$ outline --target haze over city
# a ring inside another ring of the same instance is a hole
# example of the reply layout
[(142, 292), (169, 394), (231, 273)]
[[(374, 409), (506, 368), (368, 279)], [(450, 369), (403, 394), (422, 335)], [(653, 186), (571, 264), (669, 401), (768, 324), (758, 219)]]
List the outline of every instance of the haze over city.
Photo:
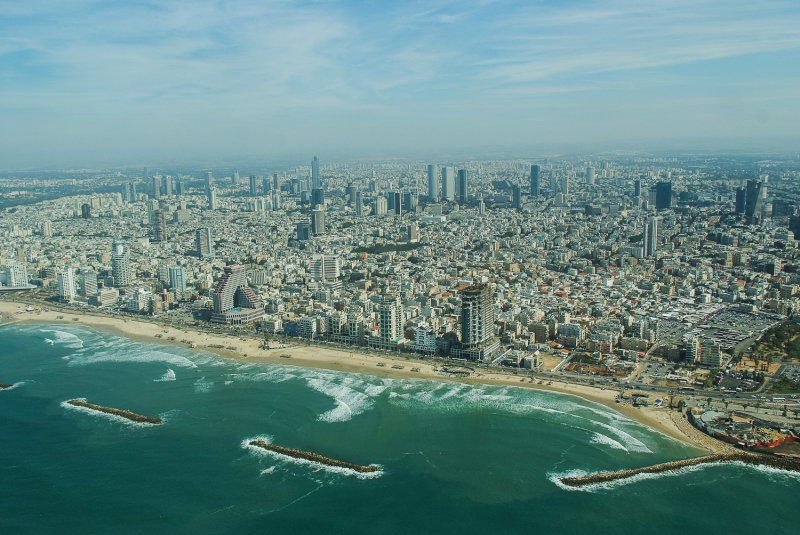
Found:
[(797, 149), (797, 92), (800, 58), (800, 9), (795, 1), (732, 2), (468, 2), (421, 2), (386, 5), (372, 2), (157, 2), (106, 3), (86, 1), (2, 2), (0, 24), (0, 169), (72, 166), (234, 162), (292, 158), (320, 152), (328, 157), (387, 157), (443, 153), (536, 155), (592, 150), (732, 150), (776, 152)]

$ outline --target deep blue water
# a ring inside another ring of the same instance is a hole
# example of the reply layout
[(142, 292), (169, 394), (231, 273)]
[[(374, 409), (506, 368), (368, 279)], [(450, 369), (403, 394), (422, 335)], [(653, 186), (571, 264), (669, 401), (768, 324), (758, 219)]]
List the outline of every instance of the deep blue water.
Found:
[[(70, 325), (25, 324), (0, 327), (0, 382), (17, 385), (0, 393), (0, 533), (513, 533), (552, 532), (579, 533), (749, 533), (792, 529), (797, 523), (796, 503), (800, 482), (797, 474), (737, 465), (714, 465), (578, 491), (558, 486), (557, 475), (632, 467), (693, 456), (698, 452), (648, 429), (603, 406), (568, 396), (525, 389), (372, 376), (283, 366), (243, 363), (180, 347), (138, 342), (111, 333)], [(383, 470), (373, 478), (282, 458), (246, 447), (247, 440), (257, 437), (361, 464), (379, 463)], [(147, 426), (63, 405), (72, 397), (163, 418), (163, 425)]]

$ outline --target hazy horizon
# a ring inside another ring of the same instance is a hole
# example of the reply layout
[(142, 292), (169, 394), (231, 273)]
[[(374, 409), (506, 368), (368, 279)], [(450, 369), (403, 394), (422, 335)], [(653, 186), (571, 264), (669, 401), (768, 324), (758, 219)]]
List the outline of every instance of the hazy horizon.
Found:
[(611, 151), (693, 151), (797, 152), (800, 111), (797, 101), (800, 57), (800, 6), (792, 2), (682, 1), (649, 5), (629, 1), (593, 2), (431, 2), (384, 5), (365, 2), (189, 2), (103, 4), (79, 0), (59, 2), (1, 2), (4, 16), (0, 22), (0, 117), (0, 169), (84, 166), (160, 165), (170, 162), (222, 162), (308, 159), (318, 153), (323, 161), (357, 157), (387, 158), (444, 154), (544, 154)]

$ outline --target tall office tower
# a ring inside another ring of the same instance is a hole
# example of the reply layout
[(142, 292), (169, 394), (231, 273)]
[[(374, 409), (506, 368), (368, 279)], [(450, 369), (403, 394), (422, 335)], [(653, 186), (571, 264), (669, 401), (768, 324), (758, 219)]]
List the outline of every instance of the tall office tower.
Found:
[(213, 313), (210, 321), (218, 323), (248, 323), (263, 316), (263, 304), (247, 284), (246, 268), (242, 265), (226, 266), (224, 272), (214, 289), (212, 294), (213, 300)]
[(427, 166), (428, 182), (428, 196), (430, 200), (438, 200), (440, 195), (440, 190), (439, 183), (436, 176), (435, 171), (434, 165), (430, 164)]
[(459, 292), (462, 300), (461, 309), (461, 316), (462, 344), (467, 347), (474, 348), (493, 338), (495, 315), (492, 292), (489, 286), (484, 284), (478, 284), (465, 288)]
[(206, 188), (207, 192), (211, 190), (212, 187), (214, 182), (213, 179), (213, 175), (212, 171), (208, 171), (207, 173), (206, 182)]
[(380, 196), (375, 199), (374, 212), (375, 215), (378, 216), (386, 215), (387, 211), (387, 198)]
[(240, 181), (240, 176), (238, 170), (235, 170), (231, 178), (233, 186), (234, 185), (238, 185)]
[(311, 193), (311, 204), (312, 208), (318, 206), (324, 206), (325, 204), (324, 190), (321, 188), (314, 188)]
[(143, 171), (143, 182), (146, 184), (149, 178), (148, 168), (144, 166)]
[(468, 174), (467, 170), (459, 169), (457, 175), (457, 192), (458, 202), (462, 204), (466, 203), (468, 196)]
[(672, 204), (672, 182), (660, 181), (655, 185), (656, 195), (656, 209), (659, 210), (669, 209)]
[(51, 221), (47, 220), (46, 220), (42, 222), (42, 236), (46, 238), (52, 237), (52, 225)]
[(91, 208), (89, 204), (85, 203), (81, 205), (81, 214), (82, 218), (87, 219), (91, 217)]
[(521, 189), (519, 185), (513, 183), (512, 188), (512, 207), (515, 209), (520, 210), (522, 205), (522, 200)]
[(164, 210), (154, 210), (151, 219), (153, 241), (156, 242), (163, 243), (167, 241), (167, 236), (166, 213)]
[(441, 174), (442, 182), (442, 190), (441, 195), (445, 200), (452, 201), (455, 199), (455, 180), (454, 169), (448, 166), (442, 168)]
[(419, 232), (417, 223), (413, 222), (409, 224), (408, 229), (407, 241), (410, 243), (415, 243), (419, 242)]
[(319, 168), (319, 161), (317, 156), (314, 156), (312, 160), (312, 189), (322, 188), (322, 185)]
[(540, 195), (540, 167), (537, 165), (531, 165), (530, 180), (530, 196), (535, 197)]
[(383, 346), (389, 346), (395, 343), (404, 336), (404, 320), (403, 307), (399, 297), (384, 295), (378, 306), (379, 330), (380, 339)]
[(418, 206), (418, 195), (416, 191), (404, 191), (403, 194), (403, 208), (404, 212), (416, 211)]
[(337, 256), (318, 254), (313, 256), (309, 264), (310, 271), (312, 278), (316, 281), (334, 281), (338, 279), (340, 275), (341, 260)]
[(211, 229), (207, 227), (196, 230), (196, 248), (199, 259), (212, 259), (215, 255)]
[(115, 287), (123, 287), (131, 284), (133, 277), (129, 259), (128, 249), (124, 240), (114, 240), (112, 247), (112, 275)]
[(281, 203), (281, 195), (279, 190), (273, 190), (272, 195), (272, 200), (273, 210), (277, 210), (281, 208), (282, 204)]
[(167, 174), (164, 178), (164, 192), (165, 196), (169, 196), (173, 195), (173, 180), (171, 176)]
[(313, 235), (317, 236), (325, 234), (325, 211), (322, 207), (312, 208), (311, 225), (311, 230)]
[(355, 192), (356, 190), (352, 182), (349, 182), (345, 188), (345, 201), (348, 205), (353, 206), (355, 201)]
[(560, 190), (563, 195), (568, 195), (569, 193), (569, 186), (568, 177), (566, 176), (562, 176), (560, 182)]
[(273, 177), (273, 181), (272, 188), (275, 190), (279, 191), (280, 189), (280, 185), (279, 174), (274, 172)]
[(485, 203), (483, 199), (480, 199), (478, 205), (478, 211), (479, 215), (484, 215), (485, 213)]
[(296, 224), (296, 239), (299, 241), (308, 241), (311, 237), (311, 226), (309, 222), (303, 221)]
[(762, 192), (763, 184), (761, 181), (753, 180), (748, 180), (746, 185), (745, 204), (745, 215), (749, 223), (757, 223), (761, 221), (762, 211)]
[(355, 214), (358, 218), (363, 216), (363, 199), (361, 191), (356, 191), (355, 196)]
[(185, 292), (187, 287), (186, 280), (186, 272), (185, 267), (181, 266), (175, 267), (169, 267), (169, 280), (170, 288), (179, 291), (181, 295)]
[(249, 175), (249, 194), (253, 197), (257, 195), (257, 190), (256, 175)]
[(272, 188), (272, 180), (270, 176), (266, 175), (265, 175), (261, 177), (262, 179), (262, 186), (263, 192), (266, 196), (267, 195), (269, 194)]
[(153, 199), (159, 199), (161, 194), (161, 176), (156, 174), (152, 178), (152, 183)]
[(60, 300), (64, 302), (72, 302), (76, 296), (76, 290), (73, 272), (71, 268), (65, 268), (57, 273), (57, 280), (59, 296)]
[(650, 217), (645, 225), (643, 235), (643, 252), (645, 257), (654, 257), (658, 248), (658, 218), (654, 217)]
[(636, 197), (640, 197), (641, 195), (641, 180), (639, 179), (635, 179), (634, 184), (634, 196)]
[(745, 214), (746, 202), (746, 195), (747, 191), (745, 187), (740, 187), (735, 190), (735, 203), (734, 210), (735, 214), (740, 215)]
[(84, 267), (81, 272), (80, 277), (80, 289), (81, 295), (87, 298), (97, 295), (98, 291), (98, 284), (97, 273), (93, 270), (87, 267)]
[(218, 207), (216, 190), (213, 186), (208, 189), (208, 208), (211, 210), (216, 210)]
[(183, 179), (179, 178), (181, 177), (177, 177), (173, 179), (173, 183), (174, 193), (177, 195), (181, 195), (185, 193), (184, 188), (184, 184)]
[(395, 215), (402, 216), (402, 197), (401, 192), (397, 191), (390, 193), (393, 199), (393, 207)]
[(587, 166), (586, 173), (586, 183), (589, 185), (594, 185), (595, 183), (595, 169), (591, 166)]

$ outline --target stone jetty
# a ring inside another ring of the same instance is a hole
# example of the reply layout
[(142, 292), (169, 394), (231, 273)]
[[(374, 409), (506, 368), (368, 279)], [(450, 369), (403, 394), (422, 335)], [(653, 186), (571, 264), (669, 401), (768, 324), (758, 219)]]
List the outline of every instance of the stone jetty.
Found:
[(311, 461), (330, 466), (350, 469), (360, 473), (370, 473), (379, 471), (381, 467), (374, 465), (370, 465), (366, 466), (333, 459), (320, 455), (316, 453), (288, 448), (268, 443), (262, 440), (251, 440), (249, 445), (258, 447), (295, 458)]
[(667, 472), (698, 465), (721, 462), (741, 462), (747, 464), (768, 466), (781, 469), (800, 472), (800, 459), (794, 459), (770, 455), (762, 455), (743, 452), (718, 454), (683, 460), (668, 462), (639, 468), (608, 472), (602, 472), (584, 476), (560, 478), (563, 484), (573, 487), (580, 487), (611, 482), (632, 477), (639, 474)]
[(8, 389), (14, 386), (15, 385), (9, 384), (0, 383), (0, 390), (7, 389)]
[(157, 417), (150, 417), (138, 414), (128, 410), (106, 407), (90, 403), (80, 399), (68, 400), (69, 405), (86, 408), (97, 411), (122, 417), (137, 423), (162, 424), (163, 420)]

